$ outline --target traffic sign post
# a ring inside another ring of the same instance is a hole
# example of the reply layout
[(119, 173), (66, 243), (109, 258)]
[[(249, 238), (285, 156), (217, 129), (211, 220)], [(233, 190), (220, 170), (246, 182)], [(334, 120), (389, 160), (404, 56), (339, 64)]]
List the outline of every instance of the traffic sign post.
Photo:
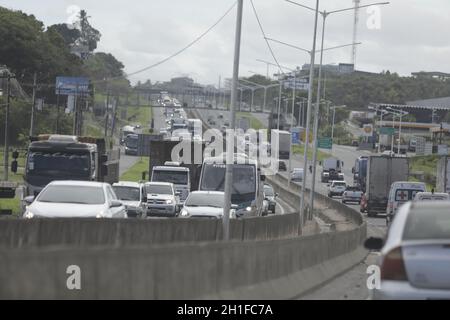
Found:
[(381, 128), (380, 129), (380, 134), (386, 135), (390, 135), (391, 136), (395, 134), (395, 128), (383, 127)]
[(319, 138), (318, 141), (318, 148), (327, 149), (332, 149), (333, 142), (331, 138), (327, 137), (323, 138)]

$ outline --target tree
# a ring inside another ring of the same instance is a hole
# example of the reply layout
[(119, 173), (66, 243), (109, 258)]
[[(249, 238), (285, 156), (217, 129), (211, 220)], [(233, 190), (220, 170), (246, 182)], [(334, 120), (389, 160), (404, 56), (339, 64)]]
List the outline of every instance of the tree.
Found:
[(69, 48), (76, 43), (76, 42), (81, 36), (81, 31), (75, 28), (70, 28), (64, 23), (62, 24), (56, 24), (49, 27), (48, 30), (51, 30), (56, 32), (64, 39), (65, 45)]
[(79, 39), (81, 44), (87, 46), (90, 52), (92, 52), (97, 48), (97, 44), (100, 40), (101, 36), (101, 34), (99, 31), (92, 27), (88, 20), (90, 18), (85, 10), (81, 10), (79, 16), (79, 23), (81, 35), (80, 39)]

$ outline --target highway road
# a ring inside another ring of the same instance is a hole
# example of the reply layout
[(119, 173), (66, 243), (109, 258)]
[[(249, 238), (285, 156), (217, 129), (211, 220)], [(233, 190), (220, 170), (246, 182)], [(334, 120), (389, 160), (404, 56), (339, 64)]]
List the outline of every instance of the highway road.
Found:
[[(365, 260), (347, 272), (337, 277), (321, 287), (299, 298), (302, 299), (310, 300), (323, 299), (331, 299), (335, 300), (342, 299), (352, 299), (365, 300), (371, 296), (366, 284), (367, 278), (367, 267), (375, 263), (377, 253), (371, 253)], [(344, 162), (343, 172), (347, 183), (352, 184), (353, 180), (352, 168), (357, 158), (363, 155), (371, 155), (372, 153), (368, 151), (358, 151), (355, 147), (334, 145), (332, 150), (321, 150), (330, 153)], [(367, 228), (368, 236), (380, 237), (384, 237), (387, 231), (384, 216), (380, 216), (371, 218), (364, 214), (367, 224)], [(201, 113), (204, 119), (211, 117), (216, 121), (216, 127), (220, 128), (225, 120), (228, 120), (229, 112), (218, 110), (202, 110)], [(328, 194), (327, 184), (322, 183), (320, 180), (321, 167), (319, 165), (316, 170), (316, 192), (326, 195)], [(292, 160), (292, 168), (303, 168), (303, 155), (296, 154)], [(311, 175), (308, 170), (307, 177), (307, 186), (311, 186)], [(359, 211), (359, 204), (347, 204), (352, 208)], [(218, 119), (217, 117), (220, 113), (224, 115), (224, 119)], [(341, 201), (340, 197), (335, 197), (335, 201)], [(287, 176), (287, 172), (282, 174)]]

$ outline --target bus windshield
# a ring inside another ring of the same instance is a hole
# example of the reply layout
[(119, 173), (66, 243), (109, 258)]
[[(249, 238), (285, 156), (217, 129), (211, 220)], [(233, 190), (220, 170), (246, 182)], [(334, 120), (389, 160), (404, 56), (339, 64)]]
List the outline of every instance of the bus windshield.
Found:
[(172, 183), (176, 185), (187, 185), (188, 183), (188, 177), (189, 173), (186, 171), (178, 171), (154, 170), (152, 176), (152, 181), (155, 182), (165, 182)]
[[(242, 164), (233, 164), (232, 202), (234, 204), (239, 204), (255, 200), (256, 196), (256, 169), (254, 165)], [(202, 179), (200, 186), (200, 190), (211, 191), (224, 191), (225, 181), (225, 164), (203, 164)]]
[(76, 154), (60, 152), (30, 152), (28, 156), (27, 169), (27, 174), (44, 175), (58, 173), (71, 174), (79, 176), (85, 176), (89, 175), (90, 169), (90, 153)]

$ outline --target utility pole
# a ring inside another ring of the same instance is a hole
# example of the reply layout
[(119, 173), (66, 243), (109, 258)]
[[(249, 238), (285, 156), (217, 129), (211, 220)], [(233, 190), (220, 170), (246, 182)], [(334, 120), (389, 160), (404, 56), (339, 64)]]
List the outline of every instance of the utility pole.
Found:
[(104, 137), (107, 138), (108, 127), (109, 115), (109, 107), (110, 93), (108, 88), (107, 91), (107, 97), (106, 101), (105, 116), (105, 122), (104, 133)]
[(243, 0), (238, 0), (237, 9), (234, 56), (233, 74), (230, 109), (231, 112), (230, 131), (233, 131), (233, 137), (227, 140), (226, 157), (225, 191), (224, 200), (223, 225), (223, 240), (228, 241), (229, 239), (229, 218), (231, 206), (231, 198), (233, 175), (234, 151), (234, 134), (236, 121), (235, 108), (237, 97), (237, 89), (239, 78), (239, 69), (240, 51), (241, 35)]
[(318, 140), (319, 112), (320, 110), (321, 92), (322, 70), (324, 45), (325, 25), (326, 19), (328, 15), (326, 11), (323, 11), (322, 16), (323, 20), (322, 29), (322, 35), (321, 44), (319, 69), (318, 76), (318, 86), (317, 99), (314, 118), (313, 138), (314, 136), (313, 145), (313, 157), (312, 168), (313, 168), (311, 185), (310, 200), (310, 207), (311, 213), (310, 217), (312, 218), (314, 211), (314, 198), (315, 188), (316, 168), (317, 162), (318, 144), (317, 146)]
[(31, 120), (29, 136), (32, 137), (34, 134), (34, 121), (35, 113), (36, 95), (36, 89), (37, 75), (35, 71), (34, 75), (33, 86), (32, 100), (31, 113)]
[(313, 91), (312, 91), (314, 80), (314, 71), (315, 59), (316, 45), (317, 27), (319, 8), (319, 0), (316, 0), (315, 19), (313, 37), (313, 44), (312, 49), (310, 53), (310, 65), (308, 97), (307, 113), (306, 120), (305, 138), (304, 151), (304, 163), (301, 195), (300, 200), (300, 213), (299, 211), (300, 219), (300, 234), (302, 233), (303, 223), (303, 212), (305, 201), (305, 196), (306, 182), (308, 166), (308, 161), (307, 154), (309, 141), (310, 125), (312, 106), (312, 99)]
[(12, 76), (9, 72), (9, 70), (5, 70), (8, 74), (6, 78), (7, 78), (7, 101), (6, 106), (5, 123), (4, 144), (4, 175), (3, 179), (4, 181), (8, 181), (9, 159), (9, 118), (10, 108), (11, 86), (11, 80)]
[(56, 126), (56, 134), (59, 134), (59, 130), (60, 114), (59, 95), (60, 97), (60, 89), (58, 86), (57, 90), (56, 103), (57, 109)]
[(278, 101), (278, 107), (277, 124), (277, 130), (280, 130), (280, 113), (281, 103), (282, 87), (282, 80), (280, 80), (279, 94)]

